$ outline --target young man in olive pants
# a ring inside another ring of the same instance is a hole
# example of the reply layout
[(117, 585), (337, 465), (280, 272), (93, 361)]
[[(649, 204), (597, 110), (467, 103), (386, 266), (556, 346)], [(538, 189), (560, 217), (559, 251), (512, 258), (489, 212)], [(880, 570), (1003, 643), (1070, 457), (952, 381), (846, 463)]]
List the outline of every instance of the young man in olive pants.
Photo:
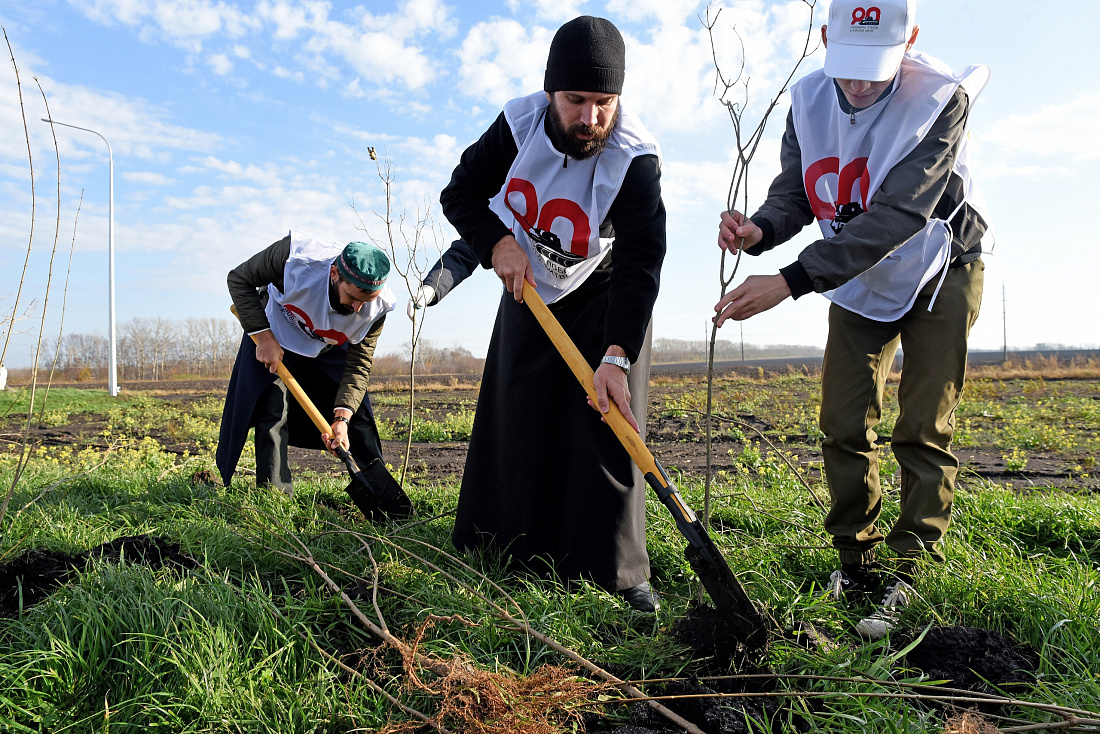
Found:
[[(737, 211), (721, 213), (719, 246), (756, 255), (784, 242), (816, 220), (823, 234), (777, 275), (751, 276), (719, 301), (717, 322), (746, 319), (789, 298), (820, 291), (833, 301), (822, 379), (821, 423), (824, 465), (832, 502), (825, 525), (839, 554), (840, 567), (829, 579), (836, 592), (875, 592), (886, 585), (880, 610), (859, 624), (859, 632), (875, 638), (887, 633), (910, 600), (917, 561), (945, 559), (939, 545), (949, 524), (958, 460), (949, 452), (955, 413), (963, 387), (969, 330), (978, 316), (983, 282), (982, 239), (988, 226), (967, 163), (967, 122), (972, 98), (984, 85), (985, 67), (972, 67), (958, 77), (939, 61), (910, 50), (917, 37), (914, 0), (880, 0), (872, 8), (857, 0), (833, 0), (822, 36), (827, 48), (824, 69), (808, 75), (791, 87), (791, 108), (781, 149), (782, 168), (761, 208), (749, 219)], [(905, 357), (899, 393), (900, 415), (890, 442), (902, 471), (900, 517), (885, 537), (877, 525), (882, 507), (876, 432), (887, 376), (900, 343)], [(887, 578), (875, 558), (875, 547), (884, 541), (900, 558)]]
[[(949, 450), (954, 427), (954, 414), (963, 390), (968, 334), (978, 315), (982, 293), (984, 262), (978, 260), (949, 270), (933, 311), (926, 310), (936, 284), (925, 285), (910, 312), (895, 322), (876, 322), (833, 304), (829, 314), (830, 331), (822, 377), (821, 431), (826, 435), (822, 448), (833, 505), (824, 523), (844, 566), (872, 565), (875, 546), (883, 540), (903, 557), (919, 558), (925, 551), (938, 561), (945, 560), (938, 543), (949, 525), (958, 461)], [(876, 525), (881, 508), (877, 437), (874, 429), (881, 419), (883, 392), (899, 343), (905, 343), (904, 366), (898, 399), (903, 408), (891, 437), (890, 446), (901, 467), (901, 514), (885, 537)]]

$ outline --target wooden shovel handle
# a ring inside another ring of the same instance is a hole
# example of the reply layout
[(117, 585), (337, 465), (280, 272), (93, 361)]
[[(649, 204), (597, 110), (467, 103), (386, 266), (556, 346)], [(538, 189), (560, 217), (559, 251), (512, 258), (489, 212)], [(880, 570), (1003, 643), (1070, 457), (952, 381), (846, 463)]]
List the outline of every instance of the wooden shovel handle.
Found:
[[(327, 422), (304, 390), (281, 361), (277, 365), (277, 373), (284, 383), (314, 424), (323, 435), (331, 435), (331, 425)], [(230, 311), (239, 319), (239, 315), (234, 304)], [(256, 336), (251, 335), (253, 341), (257, 342)]]
[[(534, 288), (525, 280), (523, 286), (523, 299), (587, 393), (593, 404), (598, 404), (593, 380), (594, 372), (558, 321)], [(639, 435), (629, 424), (614, 401), (609, 399), (609, 411), (604, 416), (606, 421), (644, 475), (651, 472), (657, 476), (661, 475), (655, 459)]]

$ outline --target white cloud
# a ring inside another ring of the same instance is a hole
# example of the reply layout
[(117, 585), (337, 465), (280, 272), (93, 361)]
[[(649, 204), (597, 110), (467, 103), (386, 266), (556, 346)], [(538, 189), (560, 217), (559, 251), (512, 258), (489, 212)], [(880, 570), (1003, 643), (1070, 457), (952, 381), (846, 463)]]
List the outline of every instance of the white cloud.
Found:
[(213, 54), (207, 58), (207, 63), (216, 74), (223, 76), (231, 72), (233, 68), (233, 64), (226, 54)]
[[(206, 151), (215, 149), (221, 142), (220, 135), (175, 125), (167, 121), (167, 111), (141, 100), (79, 86), (63, 84), (40, 74), (38, 78), (47, 95), (52, 119), (96, 131), (110, 141), (116, 160), (124, 154), (150, 160), (162, 159), (173, 150)], [(6, 131), (0, 138), (0, 160), (25, 162), (27, 153), (18, 98), (14, 95), (0, 95), (0, 130)], [(62, 158), (68, 169), (90, 155), (98, 156), (107, 152), (103, 142), (93, 134), (56, 125), (55, 131)], [(53, 142), (49, 125), (38, 120), (46, 116), (46, 108), (36, 88), (31, 96), (24, 81), (24, 100), (27, 123), (35, 156), (53, 157)], [(34, 70), (24, 70), (24, 77), (30, 77)]]
[[(725, 113), (711, 97), (714, 83), (714, 70), (710, 40), (701, 20), (695, 13), (700, 4), (694, 0), (611, 0), (606, 7), (612, 20), (637, 22), (652, 18), (656, 20), (642, 35), (623, 32), (627, 47), (627, 70), (623, 97), (654, 133), (701, 130)], [(744, 55), (751, 91), (750, 107), (762, 110), (798, 59), (805, 42), (809, 18), (807, 7), (801, 0), (793, 0), (780, 4), (767, 4), (759, 0), (741, 0), (725, 6), (714, 29), (719, 58), (726, 74), (735, 74), (742, 60), (742, 46), (731, 29), (734, 25), (744, 41)], [(550, 42), (556, 29), (508, 19), (496, 18), (473, 25), (459, 48), (459, 88), (470, 97), (499, 106), (511, 98), (540, 89)]]
[(458, 51), (459, 62), (459, 88), (468, 96), (499, 106), (508, 100), (542, 88), (547, 52), (555, 30), (529, 24), (525, 25), (514, 20), (498, 18), (476, 24), (469, 31)]
[(1014, 115), (997, 121), (986, 132), (975, 136), (975, 144), (984, 159), (1003, 161), (1007, 159), (1021, 161), (1031, 158), (1046, 158), (1060, 161), (1073, 160), (1080, 161), (1100, 158), (1100, 137), (1095, 134), (1096, 120), (1100, 118), (1100, 93), (1083, 93), (1067, 103), (1048, 106), (1031, 113)]
[(279, 175), (278, 168), (271, 163), (262, 168), (253, 164), (243, 165), (235, 161), (224, 161), (209, 155), (202, 163), (205, 168), (219, 172), (230, 178), (243, 179), (263, 183), (273, 180)]
[(712, 75), (711, 54), (704, 29), (670, 25), (653, 30), (649, 44), (627, 35), (627, 71), (624, 87), (624, 99), (654, 133), (697, 130), (720, 114), (720, 107), (711, 100), (708, 76)]
[(300, 71), (291, 71), (281, 66), (277, 66), (272, 69), (273, 74), (278, 77), (301, 83), (305, 80), (305, 75)]
[(507, 7), (514, 13), (522, 13), (523, 17), (529, 16), (533, 4), (534, 16), (540, 19), (559, 22), (564, 22), (584, 13), (582, 6), (586, 5), (587, 0), (538, 0), (522, 3), (518, 0), (506, 0)]
[(174, 180), (160, 173), (148, 172), (136, 172), (128, 171), (121, 174), (123, 179), (130, 182), (151, 186), (164, 186), (174, 184)]
[(665, 23), (678, 23), (686, 17), (694, 18), (694, 14), (699, 5), (698, 0), (608, 0), (607, 9), (610, 13), (634, 22), (642, 21), (651, 17)]
[(257, 26), (257, 20), (220, 0), (215, 3), (208, 0), (69, 0), (70, 4), (94, 21), (110, 25), (117, 22), (137, 29), (142, 38), (149, 40), (163, 38), (193, 53), (199, 52), (205, 39), (221, 33), (235, 39)]
[(438, 0), (406, 0), (395, 13), (373, 14), (360, 5), (348, 12), (351, 23), (329, 18), (329, 3), (294, 0), (262, 0), (256, 7), (256, 17), (274, 29), (274, 38), (281, 41), (298, 40), (297, 48), (302, 52), (296, 59), (320, 74), (318, 83), (325, 84), (339, 77), (342, 64), (364, 79), (365, 86), (382, 87), (395, 82), (408, 89), (421, 88), (437, 77), (440, 70), (416, 40), (431, 33), (443, 39), (452, 36), (456, 27), (448, 7)]
[[(725, 207), (737, 155), (732, 144), (722, 145), (722, 141), (732, 141), (732, 134), (725, 138), (715, 139), (714, 154), (707, 160), (684, 158), (665, 160), (662, 171), (662, 193), (668, 211), (678, 216), (713, 218), (716, 232), (719, 211)], [(765, 198), (769, 184), (780, 171), (779, 160), (780, 141), (774, 136), (765, 137), (757, 149), (750, 165), (748, 210), (754, 211)], [(740, 196), (736, 208), (744, 208)]]
[[(458, 29), (450, 8), (440, 0), (403, 0), (393, 13), (371, 13), (363, 3), (341, 13), (342, 18), (332, 17), (332, 3), (316, 0), (260, 0), (249, 13), (224, 0), (68, 0), (91, 20), (108, 25), (121, 24), (134, 29), (142, 40), (149, 43), (164, 40), (194, 54), (219, 41), (234, 41), (267, 29), (276, 43), (273, 49), (280, 63), (257, 63), (257, 68), (270, 67), (275, 76), (300, 81), (309, 73), (322, 88), (346, 76), (345, 87), (361, 76), (363, 88), (383, 88), (395, 84), (403, 89), (420, 89), (438, 77), (442, 70), (431, 51), (425, 51), (424, 37), (432, 36), (435, 40), (451, 38)], [(231, 69), (228, 54), (220, 53), (206, 60), (215, 74), (226, 75)], [(236, 42), (231, 44), (232, 53), (239, 58), (253, 58), (256, 51)], [(304, 69), (294, 69), (286, 60), (292, 59)]]

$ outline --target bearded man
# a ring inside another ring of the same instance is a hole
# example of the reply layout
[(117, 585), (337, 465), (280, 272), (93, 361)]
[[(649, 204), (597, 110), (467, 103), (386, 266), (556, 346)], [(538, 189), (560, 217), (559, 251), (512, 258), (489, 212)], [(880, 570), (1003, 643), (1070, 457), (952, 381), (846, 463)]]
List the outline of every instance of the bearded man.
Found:
[[(583, 16), (562, 25), (552, 41), (542, 91), (510, 101), (482, 137), (465, 151), (440, 199), (444, 213), (481, 266), (493, 269), (505, 286), (489, 347), (452, 538), (458, 549), (493, 548), (507, 553), (512, 568), (552, 574), (563, 580), (585, 578), (622, 597), (640, 612), (655, 612), (659, 603), (647, 580), (650, 572), (645, 540), (645, 484), (630, 457), (600, 417), (613, 399), (629, 422), (641, 432), (648, 394), (650, 321), (665, 250), (665, 212), (660, 189), (659, 144), (619, 99), (625, 74), (625, 45), (617, 28), (605, 19)], [(522, 300), (524, 280), (535, 287), (594, 370), (599, 412), (588, 407), (586, 394)], [(434, 304), (445, 292), (436, 276), (428, 302)], [(465, 276), (459, 271), (444, 279), (451, 285)]]

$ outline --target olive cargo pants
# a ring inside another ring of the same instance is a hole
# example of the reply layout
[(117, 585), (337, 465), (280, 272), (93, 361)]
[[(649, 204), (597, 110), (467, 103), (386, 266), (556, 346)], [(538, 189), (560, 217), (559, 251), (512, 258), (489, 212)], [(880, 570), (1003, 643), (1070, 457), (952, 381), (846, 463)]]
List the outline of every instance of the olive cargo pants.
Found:
[[(954, 412), (961, 398), (966, 367), (968, 334), (979, 313), (984, 277), (984, 263), (980, 260), (949, 269), (931, 313), (927, 309), (939, 278), (935, 278), (921, 290), (913, 307), (895, 322), (877, 322), (832, 305), (829, 317), (829, 334), (823, 363), (820, 426), (825, 435), (822, 451), (832, 507), (824, 523), (843, 564), (871, 562), (876, 544), (884, 541), (901, 556), (917, 557), (924, 552), (939, 561), (944, 557), (937, 545), (949, 526), (958, 461), (949, 450), (955, 424)], [(885, 538), (876, 524), (882, 508), (876, 427), (881, 418), (884, 387), (900, 342), (905, 355), (898, 395), (900, 413), (889, 444), (901, 468), (900, 516)]]

